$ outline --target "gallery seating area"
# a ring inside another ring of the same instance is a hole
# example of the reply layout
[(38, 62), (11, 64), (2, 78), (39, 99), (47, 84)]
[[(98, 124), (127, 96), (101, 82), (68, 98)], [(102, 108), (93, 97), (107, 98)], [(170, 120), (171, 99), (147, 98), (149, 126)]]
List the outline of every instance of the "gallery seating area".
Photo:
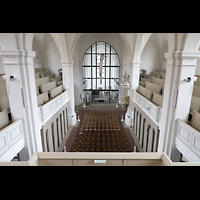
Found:
[(11, 123), (11, 118), (10, 107), (7, 91), (6, 84), (6, 80), (2, 77), (4, 76), (0, 76), (0, 130), (5, 127)]
[(200, 78), (197, 78), (197, 79), (194, 83), (192, 96), (191, 100), (190, 111), (188, 120), (188, 124), (191, 125), (191, 126), (199, 131), (200, 131), (200, 127), (199, 123), (200, 117)]
[(36, 88), (37, 96), (38, 106), (42, 106), (43, 105), (55, 97), (62, 93), (63, 89), (62, 80), (61, 82), (61, 77), (55, 77), (55, 74), (53, 74), (49, 71), (46, 70), (46, 68), (35, 68), (35, 74)]
[(198, 111), (196, 112), (200, 112), (200, 78), (197, 78), (197, 79), (194, 83), (192, 96), (190, 109), (190, 113), (191, 115), (194, 110)]
[(91, 113), (87, 112), (84, 117), (79, 127), (79, 131), (75, 139), (75, 141), (73, 147), (73, 152), (127, 152), (131, 151), (122, 127), (122, 125), (116, 113)]
[(156, 70), (147, 75), (145, 74), (142, 76), (140, 76), (140, 80), (139, 93), (152, 102), (158, 106), (162, 107), (163, 101), (164, 90), (165, 80), (166, 70), (164, 69), (156, 69)]

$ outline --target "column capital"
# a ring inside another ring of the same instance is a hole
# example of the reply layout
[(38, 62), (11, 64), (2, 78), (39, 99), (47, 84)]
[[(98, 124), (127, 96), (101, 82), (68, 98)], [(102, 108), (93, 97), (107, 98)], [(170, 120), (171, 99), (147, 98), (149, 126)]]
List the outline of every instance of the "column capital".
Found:
[(37, 52), (32, 51), (17, 49), (10, 49), (4, 50), (6, 49), (1, 49), (0, 52), (0, 57), (1, 55), (3, 59), (3, 63), (4, 65), (8, 65), (25, 64), (33, 64), (33, 58), (35, 57), (36, 53)]
[(72, 61), (66, 60), (61, 60), (60, 62), (63, 68), (64, 67), (69, 67), (73, 65), (74, 61), (70, 60)]
[(184, 66), (196, 66), (196, 62), (199, 57), (200, 59), (200, 51), (176, 51), (172, 52), (169, 52), (165, 53), (165, 58), (168, 62), (170, 64), (175, 63), (173, 64)]
[(24, 56), (31, 57), (35, 57), (36, 53), (37, 52), (32, 51), (17, 49), (0, 49), (0, 56)]
[(129, 62), (131, 67), (140, 67), (141, 63), (141, 61), (131, 61)]

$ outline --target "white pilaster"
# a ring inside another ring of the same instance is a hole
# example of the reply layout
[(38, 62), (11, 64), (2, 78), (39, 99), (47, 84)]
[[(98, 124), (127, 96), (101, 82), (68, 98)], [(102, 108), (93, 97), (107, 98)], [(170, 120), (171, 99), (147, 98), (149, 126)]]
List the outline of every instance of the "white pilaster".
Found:
[[(190, 105), (191, 101), (192, 93), (194, 78), (196, 67), (197, 60), (200, 56), (200, 52), (191, 52), (178, 51), (174, 52), (169, 52), (164, 55), (167, 61), (167, 69), (165, 82), (164, 97), (163, 102), (161, 122), (160, 129), (160, 133), (158, 151), (160, 152), (164, 152), (175, 161), (179, 160), (180, 154), (176, 149), (173, 144), (175, 133), (175, 120), (178, 118), (184, 121), (187, 121), (189, 113)], [(191, 82), (187, 82), (183, 81), (188, 77), (191, 77)]]
[(62, 69), (63, 83), (64, 88), (69, 90), (69, 94), (68, 111), (68, 121), (70, 126), (71, 126), (75, 125), (77, 120), (76, 119), (75, 107), (74, 92), (74, 86), (73, 69), (73, 61), (63, 61), (61, 60)]
[(134, 62), (130, 62), (130, 66), (131, 78), (130, 76), (131, 80), (131, 83), (132, 89), (138, 89), (139, 85), (140, 71), (140, 69), (141, 61), (132, 61)]
[(140, 67), (141, 61), (131, 61), (130, 64), (130, 78), (131, 88), (129, 90), (128, 95), (129, 93), (130, 102), (128, 107), (127, 112), (125, 116), (125, 123), (127, 126), (131, 126), (131, 113), (133, 110), (133, 103), (131, 99), (132, 99), (133, 92), (131, 91), (134, 89), (138, 89), (139, 85), (140, 69)]
[[(34, 152), (42, 152), (42, 146), (40, 133), (38, 111), (36, 91), (35, 78), (35, 73), (33, 59), (35, 56), (35, 52), (31, 51), (21, 50), (16, 49), (14, 50), (0, 50), (0, 56), (2, 56), (6, 77), (7, 86), (8, 90), (8, 94), (10, 105), (12, 120), (16, 120), (23, 117), (23, 126), (25, 134), (25, 147), (20, 153), (20, 160), (28, 160)], [(10, 80), (10, 76), (14, 76), (14, 80)]]

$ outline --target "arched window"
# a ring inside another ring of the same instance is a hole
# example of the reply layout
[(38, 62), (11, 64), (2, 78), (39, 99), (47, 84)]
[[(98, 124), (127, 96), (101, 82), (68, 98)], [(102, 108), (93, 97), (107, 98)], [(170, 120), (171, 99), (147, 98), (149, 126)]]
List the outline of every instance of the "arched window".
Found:
[(91, 102), (96, 97), (107, 97), (107, 99), (110, 103), (114, 96), (114, 99), (118, 98), (119, 86), (119, 58), (117, 53), (112, 46), (105, 42), (101, 41), (94, 43), (93, 45), (88, 48), (83, 58), (82, 66), (83, 72), (83, 91), (90, 93), (91, 98)]

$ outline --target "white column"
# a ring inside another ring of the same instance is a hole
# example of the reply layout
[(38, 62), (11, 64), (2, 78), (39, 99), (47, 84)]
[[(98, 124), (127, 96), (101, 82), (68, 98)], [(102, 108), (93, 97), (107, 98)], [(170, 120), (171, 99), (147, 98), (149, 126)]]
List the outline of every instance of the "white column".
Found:
[[(15, 49), (17, 50), (0, 50), (0, 56), (2, 56), (6, 77), (7, 86), (8, 90), (8, 94), (10, 105), (12, 120), (16, 120), (23, 117), (24, 126), (23, 126), (25, 134), (25, 147), (20, 153), (20, 160), (28, 160), (34, 152), (42, 152), (42, 146), (40, 132), (38, 111), (36, 91), (35, 78), (35, 73), (33, 59), (35, 56), (35, 52), (31, 51), (21, 50)], [(11, 81), (10, 76), (14, 76), (14, 80)]]
[(130, 74), (131, 85), (132, 89), (138, 89), (139, 85), (140, 71), (140, 69), (141, 61), (132, 61), (134, 62), (130, 62), (130, 68), (131, 70), (130, 69), (131, 76)]
[(81, 101), (81, 95), (83, 90), (82, 87), (82, 68), (80, 67), (81, 65), (81, 63), (77, 63), (76, 65), (74, 62), (73, 66), (74, 78), (75, 82), (74, 80), (74, 91), (77, 91), (74, 93), (75, 101), (75, 105), (80, 105)]
[[(173, 144), (174, 139), (175, 135), (175, 120), (178, 118), (182, 120), (187, 122), (189, 114), (191, 100), (193, 87), (194, 78), (196, 67), (197, 60), (200, 56), (200, 51), (193, 52), (178, 51), (174, 52), (169, 52), (164, 55), (167, 61), (167, 69), (165, 83), (164, 95), (161, 120), (160, 131), (159, 143), (158, 150), (160, 152), (164, 152), (174, 161), (178, 161), (180, 158), (180, 154)], [(187, 77), (191, 77), (191, 81), (189, 83), (184, 81)]]
[(71, 126), (75, 125), (77, 120), (76, 119), (75, 107), (74, 92), (74, 86), (73, 69), (73, 61), (61, 61), (62, 68), (63, 84), (64, 88), (69, 90), (69, 94), (68, 111), (68, 121), (70, 126)]
[(138, 89), (139, 85), (140, 69), (140, 67), (141, 61), (131, 61), (130, 64), (130, 78), (131, 88), (130, 88), (128, 93), (130, 100), (129, 106), (128, 107), (127, 112), (125, 116), (125, 123), (127, 126), (131, 126), (131, 113), (133, 110), (133, 104), (132, 99), (133, 89)]

